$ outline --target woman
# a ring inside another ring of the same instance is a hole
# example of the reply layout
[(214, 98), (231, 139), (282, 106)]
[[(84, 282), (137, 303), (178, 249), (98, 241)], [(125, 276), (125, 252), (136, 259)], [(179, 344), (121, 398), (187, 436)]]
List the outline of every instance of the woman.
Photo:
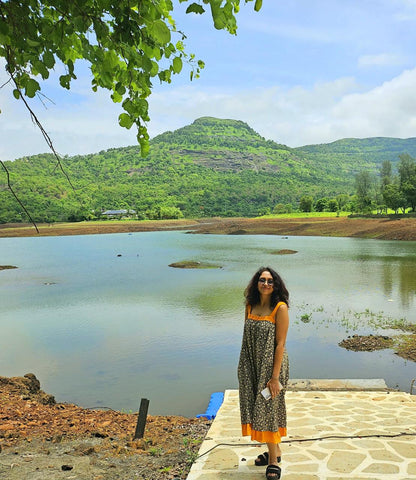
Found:
[[(281, 460), (281, 452), (279, 444), (282, 436), (287, 435), (286, 422), (285, 391), (289, 376), (289, 364), (285, 345), (289, 322), (288, 310), (289, 302), (289, 294), (281, 277), (271, 267), (261, 267), (253, 276), (245, 291), (246, 304), (244, 332), (238, 370), (240, 402), (240, 410), (243, 436), (250, 435), (251, 439), (267, 444), (269, 450), (255, 459), (255, 465), (267, 465), (266, 476), (268, 480), (280, 479), (281, 470), (278, 464)], [(271, 397), (268, 401), (261, 392), (266, 386), (270, 389)]]

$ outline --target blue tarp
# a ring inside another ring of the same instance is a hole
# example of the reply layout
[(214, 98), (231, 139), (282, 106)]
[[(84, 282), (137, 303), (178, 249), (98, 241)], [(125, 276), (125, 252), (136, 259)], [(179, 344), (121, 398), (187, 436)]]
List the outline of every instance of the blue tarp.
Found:
[(209, 420), (213, 420), (215, 417), (219, 409), (223, 402), (224, 396), (224, 392), (215, 392), (211, 394), (211, 398), (210, 399), (209, 404), (205, 413), (196, 415), (197, 419), (198, 418), (204, 417)]

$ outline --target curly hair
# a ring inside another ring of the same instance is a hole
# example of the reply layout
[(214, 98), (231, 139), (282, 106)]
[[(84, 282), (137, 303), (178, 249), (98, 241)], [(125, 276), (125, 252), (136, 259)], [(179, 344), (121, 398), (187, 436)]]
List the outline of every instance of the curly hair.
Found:
[(249, 283), (244, 292), (246, 305), (251, 305), (252, 307), (256, 305), (260, 302), (260, 294), (258, 288), (258, 282), (261, 275), (264, 271), (268, 271), (272, 275), (273, 279), (273, 291), (271, 297), (271, 308), (274, 308), (279, 301), (284, 301), (289, 307), (289, 293), (287, 289), (283, 280), (277, 272), (270, 267), (260, 267), (253, 276)]

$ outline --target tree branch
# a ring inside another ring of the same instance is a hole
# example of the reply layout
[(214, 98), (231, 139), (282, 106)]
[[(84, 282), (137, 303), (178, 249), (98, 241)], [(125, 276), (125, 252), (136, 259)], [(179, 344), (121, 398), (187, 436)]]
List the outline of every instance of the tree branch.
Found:
[[(9, 70), (10, 79), (1, 86), (1, 88), (5, 86), (8, 82), (12, 81), (19, 92), (20, 99), (22, 100), (26, 108), (29, 112), (32, 120), (37, 126), (40, 130), (48, 146), (51, 150), (57, 162), (55, 166), (54, 170), (58, 167), (64, 175), (74, 192), (77, 192), (63, 166), (60, 158), (53, 145), (51, 138), (45, 130), (42, 125), (33, 111), (30, 107), (23, 95), (12, 73)], [(14, 197), (27, 215), (31, 222), (34, 226), (38, 234), (39, 232), (37, 225), (12, 188), (10, 183), (10, 179), (8, 170), (4, 163), (0, 159), (0, 162), (7, 175), (7, 181), (8, 187)]]
[(0, 160), (0, 163), (5, 171), (7, 176), (7, 184), (10, 191), (16, 200), (22, 208), (34, 226), (38, 234), (39, 233), (40, 233), (38, 228), (35, 222), (32, 218), (30, 214), (27, 210), (14, 191), (11, 185), (9, 172), (6, 166), (2, 160)]
[(48, 146), (51, 150), (53, 154), (57, 161), (56, 167), (57, 165), (66, 178), (68, 182), (74, 191), (75, 192), (76, 190), (71, 181), (68, 175), (64, 169), (59, 156), (54, 147), (51, 139), (45, 130), (35, 114), (28, 104), (12, 74), (9, 73), (12, 79), (17, 90), (19, 91), (20, 97), (30, 114), (33, 122), (35, 123), (40, 130)]

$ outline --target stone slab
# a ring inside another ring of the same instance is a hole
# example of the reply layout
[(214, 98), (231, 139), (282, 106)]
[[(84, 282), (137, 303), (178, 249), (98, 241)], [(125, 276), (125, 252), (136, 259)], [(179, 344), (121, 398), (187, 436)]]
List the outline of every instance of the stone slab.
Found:
[(350, 391), (348, 390), (371, 391), (385, 391), (389, 390), (384, 380), (385, 379), (290, 379), (288, 386), (288, 390), (323, 390), (327, 391), (334, 390), (343, 390)]
[[(282, 441), (282, 480), (377, 480), (381, 478), (395, 480), (416, 480), (416, 396), (381, 388), (382, 384), (379, 379), (359, 381), (353, 380), (342, 380), (346, 386), (354, 384), (356, 388), (338, 388), (339, 380), (321, 381), (326, 389), (287, 390), (286, 397), (288, 424), (288, 436)], [(188, 475), (187, 480), (251, 480), (264, 479), (265, 467), (256, 467), (253, 462), (257, 455), (267, 450), (267, 446), (251, 441), (249, 437), (242, 437), (239, 427), (239, 403), (237, 390), (226, 390), (223, 402), (199, 451), (200, 456), (193, 465)], [(337, 388), (327, 389), (331, 384)], [(380, 390), (375, 389), (376, 384), (380, 386)]]

